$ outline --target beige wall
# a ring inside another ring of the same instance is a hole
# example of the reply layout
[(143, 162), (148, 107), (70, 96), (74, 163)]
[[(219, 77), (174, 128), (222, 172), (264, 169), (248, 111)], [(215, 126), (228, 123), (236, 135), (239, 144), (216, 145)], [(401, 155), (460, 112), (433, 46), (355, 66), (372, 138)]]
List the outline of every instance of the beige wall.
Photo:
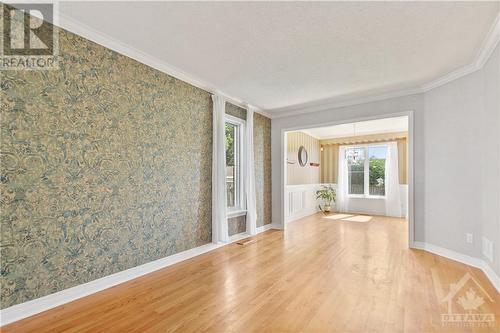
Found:
[(319, 141), (321, 148), (322, 146), (321, 156), (320, 177), (321, 183), (337, 183), (338, 155), (338, 150), (340, 145), (364, 144), (368, 143), (381, 142), (396, 141), (398, 145), (399, 167), (399, 184), (407, 184), (407, 150), (407, 132), (400, 132), (396, 133), (389, 133), (361, 136), (338, 138)]
[(321, 145), (322, 148), (321, 155), (320, 173), (321, 177), (320, 176), (321, 183), (337, 183), (338, 168), (338, 164), (339, 144), (328, 144), (326, 145)]
[(398, 155), (399, 177), (399, 183), (402, 184), (407, 184), (408, 161), (408, 157), (407, 153), (408, 149), (408, 142), (407, 138), (400, 138), (395, 141), (397, 141), (398, 149)]
[[(320, 164), (320, 147), (319, 140), (304, 133), (300, 132), (290, 132), (287, 137), (287, 185), (309, 184), (320, 183), (320, 168), (317, 166), (311, 166), (310, 163)], [(298, 161), (298, 151), (300, 146), (304, 146), (308, 154), (307, 166), (301, 167)]]

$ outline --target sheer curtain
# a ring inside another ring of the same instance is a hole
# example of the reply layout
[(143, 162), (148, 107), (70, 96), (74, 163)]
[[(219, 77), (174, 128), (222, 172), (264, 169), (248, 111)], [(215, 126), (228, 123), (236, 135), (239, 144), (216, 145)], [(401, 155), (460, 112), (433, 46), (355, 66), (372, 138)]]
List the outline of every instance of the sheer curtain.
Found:
[(246, 188), (247, 209), (246, 220), (246, 229), (248, 234), (252, 235), (256, 235), (256, 222), (257, 218), (256, 205), (255, 178), (254, 153), (253, 131), (254, 107), (249, 106), (247, 110), (246, 131), (246, 147), (245, 166)]
[(346, 147), (339, 147), (338, 166), (338, 177), (336, 193), (337, 195), (337, 210), (340, 212), (346, 212), (348, 208), (348, 179), (347, 164), (345, 156), (346, 151)]
[(225, 99), (218, 95), (212, 95), (213, 105), (213, 138), (212, 193), (212, 243), (219, 243), (227, 242), (229, 240), (227, 218), (226, 186), (225, 182), (226, 172), (225, 139)]
[(385, 201), (386, 205), (386, 216), (400, 217), (402, 216), (399, 179), (398, 154), (398, 148), (396, 142), (389, 142), (387, 146), (387, 152), (385, 166), (385, 193), (386, 197)]

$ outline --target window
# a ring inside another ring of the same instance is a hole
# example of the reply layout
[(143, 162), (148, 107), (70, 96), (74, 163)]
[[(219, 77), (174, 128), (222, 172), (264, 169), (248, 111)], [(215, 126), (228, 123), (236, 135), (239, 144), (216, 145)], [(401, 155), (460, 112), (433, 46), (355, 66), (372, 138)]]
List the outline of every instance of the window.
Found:
[(348, 191), (349, 194), (360, 195), (364, 195), (364, 182), (365, 178), (364, 174), (365, 168), (365, 148), (349, 148), (346, 152), (347, 156), (348, 166), (348, 182), (349, 186)]
[(238, 118), (226, 115), (225, 128), (226, 167), (226, 191), (228, 212), (245, 210), (243, 196), (243, 171), (242, 166), (243, 157), (242, 153), (244, 147), (243, 143), (244, 135), (244, 128), (245, 122)]
[(385, 146), (376, 146), (374, 147), (368, 147), (369, 163), (369, 195), (374, 196), (385, 196), (385, 166), (387, 147)]
[(235, 140), (237, 140), (237, 126), (231, 123), (225, 122), (225, 136), (226, 158), (226, 183), (227, 203), (227, 207), (234, 207), (236, 200), (236, 187), (237, 173), (236, 175), (237, 167), (237, 158), (237, 153), (235, 145)]
[(348, 194), (354, 196), (385, 196), (385, 166), (387, 146), (383, 145), (375, 145), (371, 146), (367, 146), (351, 147), (346, 149), (346, 154), (348, 178)]

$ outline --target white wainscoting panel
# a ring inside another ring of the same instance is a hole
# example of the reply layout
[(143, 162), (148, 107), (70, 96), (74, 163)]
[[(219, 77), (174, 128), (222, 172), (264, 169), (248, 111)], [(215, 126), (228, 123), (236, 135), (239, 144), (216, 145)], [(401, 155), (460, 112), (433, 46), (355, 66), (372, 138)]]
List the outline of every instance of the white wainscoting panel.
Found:
[(318, 207), (319, 203), (316, 199), (316, 192), (321, 186), (321, 184), (305, 184), (301, 185), (286, 185), (285, 202), (285, 222), (290, 222), (315, 213), (319, 211)]
[[(378, 215), (385, 215), (385, 200), (376, 198), (350, 198), (348, 205), (348, 211), (346, 212), (353, 213), (363, 214)], [(400, 192), (402, 213), (403, 217), (408, 218), (408, 185), (404, 184), (400, 184)], [(335, 188), (336, 188), (336, 184), (330, 184)]]
[[(323, 185), (330, 185), (336, 189), (336, 184), (304, 184), (302, 185), (287, 185), (285, 196), (285, 222), (290, 222), (313, 214), (319, 211), (318, 205), (321, 203), (316, 198), (315, 192)], [(363, 198), (350, 198), (348, 206), (348, 212), (353, 213), (379, 215), (385, 215), (385, 199)], [(403, 184), (400, 187), (401, 202), (403, 217), (408, 218), (408, 186)], [(332, 204), (332, 210), (335, 210), (335, 204)]]
[(408, 219), (409, 214), (408, 211), (408, 185), (406, 184), (400, 184), (400, 193), (401, 201), (402, 213), (405, 218)]

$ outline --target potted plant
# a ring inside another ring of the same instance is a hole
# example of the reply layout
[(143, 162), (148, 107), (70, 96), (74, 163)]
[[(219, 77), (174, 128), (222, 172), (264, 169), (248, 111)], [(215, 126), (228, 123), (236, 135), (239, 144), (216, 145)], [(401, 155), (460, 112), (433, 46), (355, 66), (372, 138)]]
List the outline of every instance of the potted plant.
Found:
[(317, 199), (321, 199), (323, 202), (323, 208), (320, 204), (319, 206), (320, 210), (325, 213), (330, 212), (331, 210), (331, 203), (336, 201), (336, 192), (334, 188), (330, 185), (322, 185), (322, 187), (320, 190), (316, 191), (316, 197)]

